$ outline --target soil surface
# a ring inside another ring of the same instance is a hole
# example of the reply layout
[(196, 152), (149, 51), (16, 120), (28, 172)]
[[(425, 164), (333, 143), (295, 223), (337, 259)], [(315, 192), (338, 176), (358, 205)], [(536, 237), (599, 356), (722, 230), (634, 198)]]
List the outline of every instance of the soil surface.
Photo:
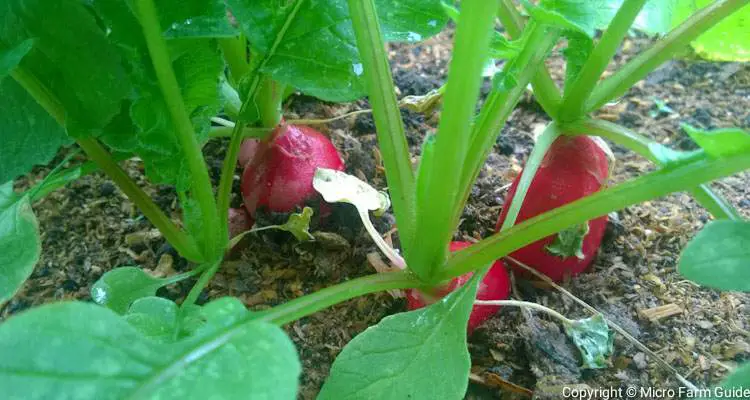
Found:
[[(750, 357), (749, 296), (703, 289), (677, 275), (676, 264), (681, 248), (712, 217), (686, 194), (676, 194), (613, 213), (604, 244), (591, 270), (562, 284), (566, 289), (621, 326), (699, 388), (716, 384), (731, 369)], [(34, 273), (20, 294), (0, 309), (0, 319), (42, 303), (74, 299), (90, 301), (89, 288), (104, 272), (119, 266), (138, 265), (160, 277), (190, 269), (143, 216), (105, 176), (99, 173), (84, 177), (33, 205), (41, 225), (43, 253)], [(560, 384), (575, 384), (593, 387), (638, 387), (675, 388), (681, 385), (672, 373), (620, 335), (616, 335), (612, 367), (598, 370), (580, 369), (580, 357), (557, 323), (543, 315), (506, 307), (473, 333), (469, 343), (473, 366), (468, 398), (530, 398), (562, 398)], [(334, 284), (375, 272), (367, 256), (378, 251), (362, 228), (351, 206), (334, 206), (330, 217), (313, 225), (318, 242), (298, 243), (287, 233), (270, 232), (246, 238), (241, 253), (225, 264), (198, 302), (229, 295), (239, 297), (251, 310), (265, 309)], [(597, 117), (612, 120), (678, 149), (691, 149), (697, 147), (679, 127), (683, 121), (704, 128), (738, 126), (750, 129), (750, 66), (746, 64), (672, 61), (637, 85), (617, 103), (604, 108)], [(297, 346), (303, 365), (300, 398), (313, 399), (328, 373), (332, 361), (350, 339), (385, 316), (405, 310), (405, 301), (380, 293), (351, 300), (288, 325), (286, 329)], [(469, 199), (456, 239), (474, 241), (491, 235), (504, 202), (505, 188), (520, 171), (537, 135), (549, 120), (527, 93), (509, 119)], [(421, 44), (392, 46), (390, 53), (399, 96), (423, 94), (445, 82), (452, 34), (448, 31)], [(386, 186), (371, 116), (365, 114), (318, 126), (340, 148), (348, 171), (380, 189)], [(547, 284), (515, 279), (513, 297), (550, 306), (572, 319), (591, 316), (585, 309)], [(286, 105), (285, 118), (328, 118), (368, 107), (366, 100), (344, 105), (327, 104), (302, 96), (293, 96)], [(181, 211), (173, 188), (151, 185), (144, 179), (142, 163), (134, 159), (123, 163), (128, 173), (178, 222)], [(746, 216), (750, 218), (750, 174), (744, 173), (711, 184)], [(614, 145), (617, 162), (610, 183), (624, 182), (654, 169), (645, 159)], [(424, 134), (436, 128), (438, 117), (402, 112), (416, 162)], [(217, 181), (226, 140), (213, 140), (205, 148), (213, 179)], [(615, 61), (620, 64), (650, 41), (638, 37), (628, 40)], [(185, 281), (162, 290), (158, 294), (180, 301), (195, 281)], [(377, 228), (398, 244), (392, 215), (375, 220)], [(561, 83), (565, 69), (558, 50), (549, 65), (556, 80)], [(20, 190), (44, 177), (50, 168), (39, 168), (17, 184)], [(277, 215), (262, 215), (259, 224), (285, 218)], [(233, 203), (238, 207), (242, 201), (236, 193)], [(50, 166), (62, 160), (65, 151)]]

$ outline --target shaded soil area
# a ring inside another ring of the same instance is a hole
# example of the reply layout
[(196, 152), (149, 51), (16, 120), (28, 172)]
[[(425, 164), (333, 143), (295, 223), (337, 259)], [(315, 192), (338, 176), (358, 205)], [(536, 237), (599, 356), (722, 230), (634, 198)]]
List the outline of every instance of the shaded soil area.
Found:
[[(750, 336), (748, 296), (736, 293), (721, 293), (694, 285), (676, 273), (676, 264), (681, 249), (711, 217), (687, 194), (676, 194), (613, 213), (603, 247), (590, 271), (564, 283), (564, 287), (620, 325), (697, 386), (714, 385), (732, 368), (750, 357)], [(118, 266), (137, 265), (160, 277), (191, 268), (103, 174), (92, 174), (34, 204), (42, 228), (43, 256), (22, 292), (0, 310), (0, 319), (46, 302), (74, 299), (90, 300), (89, 288), (104, 272)], [(635, 386), (667, 388), (680, 386), (674, 375), (621, 336), (616, 335), (612, 368), (597, 370), (580, 369), (580, 358), (557, 324), (543, 315), (506, 307), (474, 333), (469, 344), (473, 364), (469, 398), (528, 398), (527, 391), (535, 391), (537, 398), (561, 398), (560, 385), (574, 383), (594, 388)], [(287, 233), (269, 232), (248, 237), (239, 256), (227, 261), (198, 302), (229, 295), (238, 297), (253, 310), (265, 309), (331, 285), (375, 272), (367, 256), (378, 251), (364, 231), (351, 206), (334, 206), (331, 218), (315, 222), (316, 243), (298, 243)], [(670, 62), (650, 76), (617, 102), (604, 108), (597, 117), (617, 122), (675, 148), (690, 149), (697, 147), (679, 127), (685, 122), (704, 128), (735, 126), (750, 128), (750, 65), (690, 60)], [(405, 310), (405, 302), (381, 292), (348, 301), (290, 324), (285, 328), (297, 346), (304, 368), (300, 398), (314, 398), (325, 378), (333, 360), (350, 339), (385, 316)], [(518, 174), (547, 118), (527, 93), (504, 128), (471, 195), (455, 239), (473, 241), (491, 235), (504, 202), (506, 186)], [(390, 52), (399, 96), (423, 94), (443, 84), (450, 54), (450, 31), (421, 44), (392, 46)], [(319, 126), (341, 150), (348, 171), (378, 188), (387, 187), (372, 118), (365, 114)], [(574, 319), (589, 316), (586, 310), (547, 285), (516, 279), (513, 297), (544, 304)], [(336, 106), (297, 95), (286, 104), (285, 118), (328, 118), (368, 107), (366, 101)], [(182, 213), (173, 188), (147, 184), (138, 160), (123, 162), (127, 171), (176, 222)], [(750, 218), (750, 174), (744, 173), (711, 184), (746, 216)], [(612, 146), (618, 160), (610, 183), (622, 182), (654, 169), (647, 161), (619, 146)], [(427, 116), (403, 111), (408, 140), (417, 161), (423, 137), (437, 127), (437, 115)], [(218, 180), (226, 140), (213, 140), (205, 149), (213, 179)], [(158, 294), (180, 301), (195, 281), (185, 281), (161, 290)], [(616, 61), (620, 64), (649, 42), (635, 37), (626, 43)], [(375, 220), (378, 229), (398, 244), (391, 214)], [(565, 67), (559, 53), (548, 62), (558, 83), (562, 81)], [(50, 168), (39, 168), (18, 183), (19, 190), (44, 177)], [(284, 216), (264, 215), (259, 222), (278, 220)], [(233, 205), (241, 205), (236, 189)]]

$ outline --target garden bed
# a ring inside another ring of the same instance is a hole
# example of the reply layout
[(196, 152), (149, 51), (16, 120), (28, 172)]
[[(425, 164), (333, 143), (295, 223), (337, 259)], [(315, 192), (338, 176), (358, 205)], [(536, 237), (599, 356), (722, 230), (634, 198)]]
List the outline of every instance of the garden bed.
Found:
[[(622, 210), (610, 219), (606, 239), (591, 270), (565, 283), (563, 287), (613, 320), (697, 386), (715, 385), (733, 367), (750, 357), (748, 295), (704, 289), (676, 274), (676, 264), (681, 248), (711, 217), (686, 194), (677, 194)], [(89, 287), (105, 272), (118, 266), (139, 265), (161, 277), (190, 268), (105, 175), (97, 173), (81, 179), (34, 204), (42, 234), (42, 256), (24, 289), (0, 310), (0, 320), (43, 302), (90, 298)], [(561, 398), (556, 386), (568, 382), (597, 387), (680, 387), (674, 375), (620, 335), (616, 336), (612, 368), (582, 371), (578, 354), (559, 327), (544, 316), (506, 306), (469, 338), (474, 373), (467, 398), (493, 398), (512, 393), (522, 399), (527, 389), (547, 398)], [(374, 272), (367, 254), (378, 252), (349, 205), (335, 205), (332, 217), (313, 226), (318, 241), (300, 244), (285, 232), (263, 233), (247, 238), (241, 254), (225, 263), (198, 303), (227, 295), (239, 297), (251, 310), (265, 309), (334, 284)], [(702, 128), (750, 127), (750, 67), (746, 64), (674, 60), (649, 76), (617, 103), (605, 108), (597, 117), (611, 120), (678, 149), (697, 148), (678, 126), (684, 121)], [(405, 310), (405, 301), (382, 293), (356, 298), (285, 326), (297, 346), (303, 365), (300, 398), (314, 398), (336, 356), (351, 338), (388, 315)], [(506, 187), (519, 172), (532, 147), (535, 137), (548, 121), (530, 95), (526, 95), (508, 122), (471, 195), (455, 240), (473, 241), (490, 235), (503, 205)], [(391, 59), (400, 95), (418, 95), (440, 86), (444, 80), (450, 51), (450, 30), (421, 44), (392, 46)], [(372, 117), (363, 114), (320, 126), (341, 150), (349, 172), (378, 188), (386, 188)], [(515, 280), (513, 297), (546, 305), (573, 319), (588, 316), (586, 310), (546, 284)], [(322, 119), (369, 107), (364, 100), (350, 105), (328, 105), (311, 98), (293, 96), (287, 104), (286, 118)], [(159, 206), (177, 220), (180, 212), (174, 189), (146, 184), (141, 163), (134, 159), (124, 163), (129, 174), (151, 194)], [(744, 173), (712, 184), (746, 217), (750, 217), (750, 174)], [(621, 182), (655, 168), (647, 160), (613, 145), (617, 161), (611, 182)], [(425, 133), (436, 128), (437, 117), (403, 112), (411, 152), (417, 157)], [(212, 177), (216, 185), (227, 141), (215, 139), (205, 147)], [(187, 280), (161, 290), (158, 294), (180, 301), (195, 281)], [(619, 64), (649, 40), (629, 39), (616, 59)], [(377, 228), (398, 243), (391, 215), (375, 220)], [(43, 178), (50, 168), (38, 168), (18, 185), (24, 187)], [(549, 61), (554, 78), (561, 81), (563, 61), (556, 57)], [(258, 221), (273, 220), (279, 216), (267, 215)], [(239, 206), (238, 188), (232, 204)], [(50, 165), (62, 160), (62, 153)]]

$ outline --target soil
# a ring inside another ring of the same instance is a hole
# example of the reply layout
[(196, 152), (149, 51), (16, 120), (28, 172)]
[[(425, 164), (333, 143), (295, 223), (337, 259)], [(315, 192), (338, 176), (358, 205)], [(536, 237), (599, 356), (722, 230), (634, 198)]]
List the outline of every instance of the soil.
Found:
[[(677, 255), (690, 238), (712, 217), (686, 194), (676, 194), (613, 213), (603, 247), (590, 271), (564, 282), (563, 287), (612, 319), (700, 388), (718, 383), (727, 372), (750, 357), (749, 297), (738, 293), (722, 293), (699, 287), (676, 273)], [(89, 288), (104, 272), (119, 266), (138, 265), (160, 277), (191, 268), (105, 176), (93, 173), (34, 204), (42, 232), (43, 253), (35, 271), (21, 292), (0, 310), (0, 319), (45, 302), (77, 299), (90, 301)], [(618, 334), (610, 369), (581, 370), (580, 358), (559, 327), (545, 316), (506, 307), (475, 331), (469, 342), (473, 365), (468, 398), (528, 398), (532, 390), (537, 398), (561, 398), (560, 384), (580, 384), (594, 388), (631, 386), (669, 388), (681, 386), (675, 376)], [(377, 251), (350, 206), (334, 206), (330, 217), (313, 225), (319, 241), (299, 244), (286, 233), (261, 234), (245, 239), (242, 253), (225, 264), (198, 302), (225, 296), (237, 296), (252, 310), (264, 309), (343, 281), (375, 272), (366, 256)], [(616, 103), (605, 107), (597, 116), (623, 125), (682, 150), (696, 146), (679, 128), (683, 121), (704, 128), (736, 126), (750, 128), (750, 65), (684, 60), (671, 62), (649, 76)], [(405, 310), (405, 301), (380, 293), (354, 299), (292, 323), (285, 328), (297, 346), (304, 367), (299, 398), (313, 399), (328, 373), (332, 361), (350, 339), (385, 316)], [(455, 239), (473, 241), (491, 235), (503, 204), (506, 186), (518, 174), (534, 142), (534, 136), (549, 121), (527, 93), (504, 128), (471, 195)], [(391, 46), (390, 55), (400, 96), (423, 94), (443, 84), (450, 54), (450, 30), (421, 44)], [(381, 159), (377, 150), (374, 123), (368, 114), (320, 125), (342, 152), (349, 172), (380, 188), (386, 187)], [(550, 306), (573, 319), (591, 316), (563, 294), (543, 284), (515, 279), (513, 297)], [(285, 118), (326, 118), (369, 107), (365, 101), (342, 105), (327, 104), (302, 96), (293, 96), (287, 104)], [(181, 212), (173, 188), (150, 185), (144, 178), (142, 164), (135, 159), (122, 163), (128, 172), (176, 222)], [(750, 218), (750, 174), (744, 173), (711, 184), (746, 216)], [(655, 169), (647, 161), (615, 145), (617, 160), (611, 183), (622, 182)], [(427, 116), (403, 111), (408, 140), (417, 161), (423, 137), (437, 127), (437, 115)], [(213, 179), (217, 181), (226, 140), (214, 140), (204, 147)], [(635, 36), (626, 42), (616, 60), (619, 65), (650, 41)], [(185, 281), (162, 290), (158, 294), (179, 301), (195, 281)], [(20, 190), (44, 177), (50, 168), (42, 166), (17, 183)], [(548, 64), (558, 82), (562, 81), (565, 68), (558, 51)], [(394, 219), (389, 214), (375, 221), (380, 232), (390, 232)], [(655, 307), (665, 307), (674, 313), (653, 317)], [(284, 216), (262, 215), (260, 222), (276, 220)], [(236, 189), (233, 205), (241, 203)], [(62, 160), (64, 150), (50, 166)]]

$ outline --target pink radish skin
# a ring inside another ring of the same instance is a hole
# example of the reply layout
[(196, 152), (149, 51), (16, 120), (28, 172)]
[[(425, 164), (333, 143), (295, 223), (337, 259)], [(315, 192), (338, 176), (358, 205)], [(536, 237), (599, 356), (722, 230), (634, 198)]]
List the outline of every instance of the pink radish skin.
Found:
[[(477, 295), (477, 300), (506, 300), (510, 293), (510, 279), (507, 271), (502, 261), (498, 260), (493, 265), (479, 284)], [(465, 284), (474, 274), (470, 272), (451, 280), (447, 285), (438, 289), (434, 295), (424, 294), (415, 288), (406, 290), (407, 308), (413, 310), (421, 308), (436, 301)], [(467, 328), (470, 335), (479, 325), (492, 316), (499, 310), (500, 306), (485, 306), (475, 305), (470, 315)], [(464, 242), (451, 242), (449, 248), (451, 252), (469, 247), (472, 243)]]
[(303, 206), (306, 201), (319, 196), (311, 184), (317, 167), (344, 170), (344, 164), (335, 147), (328, 138), (316, 130), (306, 126), (289, 125), (281, 123), (272, 134), (273, 142), (264, 143), (254, 139), (247, 140), (242, 144), (239, 160), (244, 169), (241, 181), (241, 189), (244, 203), (251, 217), (255, 216), (256, 210), (261, 207), (274, 212), (292, 212), (298, 206)]
[[(586, 136), (562, 136), (555, 140), (545, 156), (532, 181), (517, 218), (516, 224), (594, 193), (601, 189), (606, 183), (609, 173), (609, 164), (607, 152), (594, 140)], [(551, 253), (546, 247), (555, 241), (557, 234), (551, 235), (513, 252), (510, 256), (548, 276), (555, 281), (560, 282), (567, 276), (575, 276), (586, 270), (590, 265), (601, 243), (607, 224), (607, 215), (588, 221), (589, 231), (584, 238), (581, 248), (583, 259), (573, 255), (565, 257)], [(520, 179), (520, 174), (513, 182), (496, 226), (498, 230), (503, 224)], [(529, 276), (528, 272), (519, 268), (515, 269), (520, 275)]]

